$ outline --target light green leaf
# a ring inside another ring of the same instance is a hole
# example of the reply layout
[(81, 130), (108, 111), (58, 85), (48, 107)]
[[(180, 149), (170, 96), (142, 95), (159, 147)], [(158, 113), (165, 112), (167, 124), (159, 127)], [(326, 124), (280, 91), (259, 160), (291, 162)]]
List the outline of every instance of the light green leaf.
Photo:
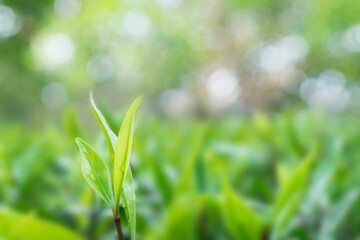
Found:
[(322, 240), (332, 239), (330, 238), (335, 235), (334, 234), (334, 233), (341, 223), (344, 222), (344, 219), (347, 213), (351, 210), (359, 196), (359, 193), (357, 189), (351, 189), (345, 196), (340, 199), (338, 203), (335, 204), (325, 217), (323, 223), (322, 223), (319, 235), (317, 239)]
[(198, 217), (200, 213), (201, 202), (200, 204), (201, 198), (197, 195), (190, 194), (190, 195), (185, 196), (174, 199), (174, 200), (169, 207), (164, 218), (164, 222), (162, 224), (161, 235), (153, 239), (168, 240), (194, 240), (198, 239), (196, 232), (198, 228)]
[(77, 120), (76, 115), (73, 109), (72, 108), (68, 108), (65, 113), (64, 116), (64, 124), (68, 134), (71, 138), (71, 140), (75, 139), (76, 137), (83, 136), (83, 131), (80, 125)]
[(62, 239), (71, 240), (84, 240), (83, 237), (71, 231), (60, 225), (43, 220), (41, 220), (33, 216), (33, 214), (28, 215), (24, 215), (7, 209), (0, 209), (0, 239), (23, 240), (37, 240), (41, 239), (64, 240)]
[(251, 209), (249, 205), (245, 202), (226, 184), (223, 185), (224, 196), (224, 200), (222, 206), (226, 226), (230, 233), (234, 239), (249, 240), (257, 240), (261, 238), (261, 224), (260, 217)]
[(88, 184), (92, 187), (94, 191), (98, 193), (109, 206), (112, 207), (113, 201), (113, 192), (111, 182), (111, 177), (109, 169), (105, 163), (90, 145), (80, 138), (76, 138), (76, 142), (80, 150), (82, 158), (82, 172), (84, 177)]
[(287, 181), (288, 178), (290, 177), (291, 173), (288, 168), (283, 165), (280, 163), (276, 165), (276, 173), (277, 181), (279, 182), (280, 186), (284, 185)]
[(283, 185), (275, 201), (273, 209), (272, 218), (274, 229), (277, 233), (272, 235), (276, 237), (272, 239), (278, 239), (286, 228), (296, 211), (301, 201), (300, 201), (306, 188), (310, 172), (311, 167), (313, 164), (317, 154), (318, 150), (318, 145), (316, 145), (308, 155), (302, 162), (287, 179)]
[[(135, 198), (135, 194), (133, 186), (133, 180), (130, 165), (128, 172), (125, 177), (123, 189), (124, 197), (122, 204), (125, 211), (126, 215), (128, 221), (132, 239), (136, 239), (136, 219)], [(105, 136), (106, 141), (108, 146), (111, 162), (113, 165), (114, 159), (114, 154), (117, 140), (117, 136), (115, 134), (110, 128), (101, 112), (97, 107), (93, 98), (92, 92), (90, 94), (90, 100), (93, 111)]]
[(129, 172), (127, 172), (123, 186), (124, 201), (123, 199), (122, 204), (122, 205), (125, 211), (125, 212), (130, 230), (131, 235), (131, 239), (135, 240), (136, 238), (136, 215), (135, 194), (135, 190), (133, 186), (133, 179), (131, 170), (130, 165), (128, 171)]
[(276, 217), (271, 234), (271, 238), (270, 239), (274, 240), (278, 239), (282, 239), (281, 237), (283, 233), (283, 232), (287, 225), (291, 220), (297, 209), (300, 203), (302, 195), (302, 191), (297, 191), (288, 201), (282, 209), (278, 216)]
[(207, 131), (207, 126), (199, 126), (191, 132), (191, 136), (187, 137), (188, 143), (187, 142), (188, 147), (184, 149), (181, 153), (182, 155), (182, 159), (185, 163), (180, 176), (176, 184), (174, 192), (175, 198), (180, 196), (185, 195), (196, 192), (196, 180), (195, 176), (196, 166), (198, 160), (201, 153), (202, 148), (204, 145), (204, 137)]
[(97, 107), (94, 100), (92, 92), (90, 92), (90, 101), (93, 112), (102, 130), (106, 140), (109, 152), (110, 158), (111, 163), (113, 164), (114, 158), (114, 150), (116, 145), (117, 139), (116, 135), (115, 134), (110, 128), (101, 112)]
[(126, 173), (128, 169), (129, 164), (132, 145), (133, 136), (133, 132), (134, 118), (136, 110), (141, 100), (141, 97), (138, 97), (133, 103), (130, 107), (124, 119), (119, 132), (118, 139), (115, 149), (114, 169), (113, 182), (114, 186), (115, 200), (115, 214), (118, 214), (118, 208), (120, 200), (120, 196)]
[(322, 200), (326, 195), (327, 197), (326, 190), (330, 187), (329, 184), (338, 166), (342, 159), (341, 157), (343, 149), (343, 142), (340, 138), (336, 138), (328, 145), (324, 148), (328, 149), (325, 154), (321, 159), (314, 170), (313, 178), (308, 190), (308, 197), (305, 204), (308, 212), (307, 214), (311, 215), (316, 204)]

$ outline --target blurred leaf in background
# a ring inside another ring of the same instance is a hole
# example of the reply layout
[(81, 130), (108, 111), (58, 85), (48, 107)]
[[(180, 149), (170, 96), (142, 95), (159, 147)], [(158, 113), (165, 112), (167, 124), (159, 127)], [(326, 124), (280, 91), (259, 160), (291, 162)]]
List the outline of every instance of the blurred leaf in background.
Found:
[[(0, 214), (0, 234), (16, 234), (0, 236), (6, 239), (34, 235), (34, 239), (55, 239), (56, 236), (38, 235), (44, 225), (62, 238), (116, 239), (111, 211), (87, 186), (81, 174), (81, 157), (76, 148), (73, 137), (78, 136), (91, 142), (102, 160), (115, 153), (113, 139), (126, 115), (125, 109), (136, 96), (142, 95), (145, 101), (139, 113), (142, 117), (141, 124), (133, 123), (136, 130), (129, 164), (133, 179), (125, 178), (124, 185), (130, 199), (136, 191), (136, 213), (121, 211), (122, 219), (131, 214), (136, 221), (137, 239), (239, 239), (360, 239), (359, 174), (360, 114), (360, 24), (360, 3), (350, 0), (287, 0), (283, 1), (191, 0), (50, 0), (35, 1), (0, 0), (0, 205), (7, 210)], [(101, 101), (98, 106), (89, 107), (88, 94), (92, 90)], [(131, 221), (124, 221), (124, 236), (134, 235)], [(23, 231), (13, 228), (13, 223), (27, 219)], [(102, 134), (92, 114), (100, 109), (104, 116), (97, 114)]]

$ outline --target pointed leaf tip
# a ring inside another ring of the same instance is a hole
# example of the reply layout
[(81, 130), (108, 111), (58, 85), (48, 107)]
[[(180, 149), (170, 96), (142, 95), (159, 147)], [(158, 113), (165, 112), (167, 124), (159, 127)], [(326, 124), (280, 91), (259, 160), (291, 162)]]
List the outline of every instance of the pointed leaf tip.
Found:
[(108, 148), (110, 158), (110, 162), (113, 163), (114, 159), (114, 152), (117, 140), (116, 134), (111, 130), (105, 118), (99, 109), (98, 109), (94, 100), (92, 92), (90, 92), (90, 102), (92, 110), (105, 137), (105, 138)]
[(132, 145), (133, 135), (134, 116), (138, 106), (142, 98), (141, 95), (133, 102), (125, 116), (123, 121), (119, 132), (118, 139), (115, 150), (114, 171), (113, 178), (115, 202), (115, 214), (118, 214), (118, 209), (120, 201), (120, 194), (121, 194), (124, 181), (128, 169), (130, 158)]

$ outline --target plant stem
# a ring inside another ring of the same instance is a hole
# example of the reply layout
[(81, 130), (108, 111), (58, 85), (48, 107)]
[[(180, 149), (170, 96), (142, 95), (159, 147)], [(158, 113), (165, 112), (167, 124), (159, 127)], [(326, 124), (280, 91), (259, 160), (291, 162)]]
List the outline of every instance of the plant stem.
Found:
[(124, 240), (124, 238), (121, 225), (121, 220), (120, 216), (116, 216), (118, 215), (114, 216), (114, 220), (116, 227), (119, 239), (120, 240)]

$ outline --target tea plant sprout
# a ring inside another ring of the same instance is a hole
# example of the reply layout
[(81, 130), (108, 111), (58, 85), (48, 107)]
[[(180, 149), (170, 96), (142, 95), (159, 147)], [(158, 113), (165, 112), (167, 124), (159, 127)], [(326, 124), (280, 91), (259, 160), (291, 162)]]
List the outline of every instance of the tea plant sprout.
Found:
[(104, 134), (108, 149), (109, 155), (105, 160), (87, 143), (81, 138), (76, 138), (76, 142), (79, 148), (82, 158), (82, 172), (85, 179), (90, 186), (106, 203), (112, 210), (117, 231), (120, 240), (124, 239), (122, 231), (120, 215), (120, 203), (124, 209), (131, 235), (131, 239), (136, 240), (136, 220), (135, 197), (132, 174), (131, 169), (129, 164), (132, 145), (134, 118), (136, 110), (141, 100), (140, 96), (133, 102), (125, 116), (120, 129), (118, 136), (111, 130), (104, 117), (95, 104), (92, 93), (90, 93), (90, 101), (93, 112)]

